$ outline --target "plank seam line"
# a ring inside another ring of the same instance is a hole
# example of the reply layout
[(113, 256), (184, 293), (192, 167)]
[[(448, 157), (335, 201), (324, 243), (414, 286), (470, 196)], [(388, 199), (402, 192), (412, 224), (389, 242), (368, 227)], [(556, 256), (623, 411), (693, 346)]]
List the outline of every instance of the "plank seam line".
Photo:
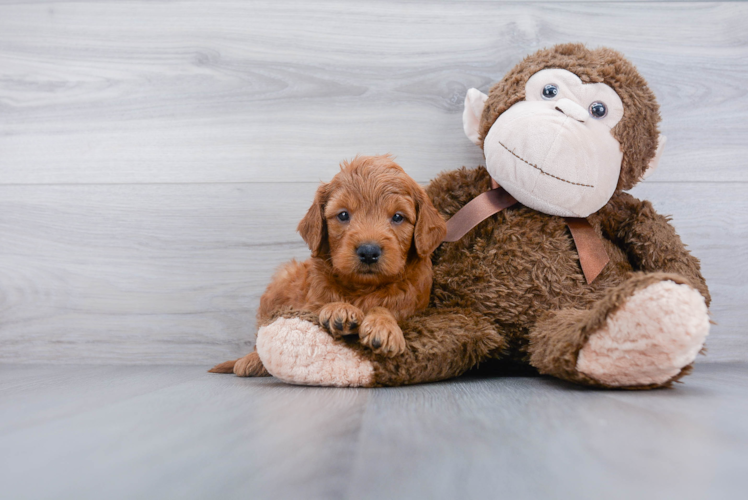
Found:
[[(228, 181), (206, 182), (138, 182), (106, 183), (0, 183), (0, 187), (31, 187), (35, 186), (44, 187), (76, 187), (99, 186), (156, 186), (163, 185), (186, 186), (209, 185), (270, 185), (274, 184), (279, 185), (318, 185), (325, 180), (318, 181)], [(636, 186), (651, 185), (676, 184), (748, 184), (748, 180), (735, 180), (713, 181), (702, 180), (694, 181), (653, 181), (647, 180)], [(423, 182), (419, 180), (418, 182), (423, 185), (427, 184), (429, 180)]]

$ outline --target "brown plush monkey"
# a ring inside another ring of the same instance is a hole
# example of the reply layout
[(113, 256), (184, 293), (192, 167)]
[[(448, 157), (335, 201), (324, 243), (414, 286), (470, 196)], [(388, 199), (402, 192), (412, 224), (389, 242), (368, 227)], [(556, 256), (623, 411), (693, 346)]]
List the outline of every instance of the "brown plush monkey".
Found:
[[(696, 258), (689, 253), (666, 218), (656, 213), (651, 204), (624, 193), (655, 168), (663, 142), (658, 133), (659, 111), (654, 96), (634, 67), (616, 51), (569, 44), (539, 51), (518, 64), (485, 96), (472, 88), (466, 99), (464, 126), (468, 137), (485, 150), (486, 167), (447, 172), (434, 179), (426, 191), (446, 220), (496, 183), (519, 202), (479, 223), (456, 242), (442, 244), (433, 257), (435, 276), (429, 309), (402, 324), (409, 350), (393, 358), (380, 356), (354, 342), (332, 339), (308, 312), (282, 311), (258, 332), (257, 350), (269, 373), (294, 384), (365, 386), (412, 384), (457, 376), (486, 360), (525, 364), (542, 373), (589, 386), (642, 389), (666, 386), (687, 374), (709, 331), (709, 293)], [(610, 260), (589, 284), (580, 261), (582, 246), (572, 238), (568, 217), (587, 218), (592, 238)]]

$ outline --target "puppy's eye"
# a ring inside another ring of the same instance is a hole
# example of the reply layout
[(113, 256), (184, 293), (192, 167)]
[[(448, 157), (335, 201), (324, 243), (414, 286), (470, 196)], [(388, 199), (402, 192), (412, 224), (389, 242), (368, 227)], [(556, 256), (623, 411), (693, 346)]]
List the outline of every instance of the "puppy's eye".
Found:
[(345, 222), (349, 221), (350, 217), (349, 213), (347, 211), (343, 211), (338, 214), (337, 215), (337, 219), (341, 222)]
[(399, 224), (403, 222), (404, 221), (404, 217), (401, 213), (397, 212), (399, 213), (394, 214), (392, 218), (392, 222), (396, 224)]

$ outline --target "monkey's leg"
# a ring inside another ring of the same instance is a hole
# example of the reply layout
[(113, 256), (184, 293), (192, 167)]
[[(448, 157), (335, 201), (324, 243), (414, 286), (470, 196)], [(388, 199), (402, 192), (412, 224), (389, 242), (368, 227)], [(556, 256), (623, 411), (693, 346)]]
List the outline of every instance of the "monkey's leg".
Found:
[(483, 360), (500, 355), (505, 342), (487, 318), (464, 312), (431, 309), (401, 323), (407, 347), (405, 352), (394, 356), (379, 355), (356, 341), (332, 338), (317, 322), (315, 316), (302, 313), (287, 314), (260, 328), (257, 341), (257, 351), (264, 365), (273, 376), (292, 384), (351, 387), (393, 386), (441, 380), (460, 375)]
[(688, 373), (696, 356), (702, 348), (709, 331), (709, 317), (703, 296), (679, 275), (660, 273), (636, 275), (610, 291), (589, 310), (566, 309), (550, 313), (532, 329), (530, 336), (530, 363), (542, 373), (579, 383), (600, 387), (640, 389), (668, 386)]

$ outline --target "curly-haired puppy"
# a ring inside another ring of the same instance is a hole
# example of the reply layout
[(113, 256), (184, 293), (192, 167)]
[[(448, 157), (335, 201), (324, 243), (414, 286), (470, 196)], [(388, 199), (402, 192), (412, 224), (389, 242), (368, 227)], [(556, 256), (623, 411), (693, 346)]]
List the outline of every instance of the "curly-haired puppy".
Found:
[[(430, 255), (445, 237), (446, 224), (428, 198), (424, 190), (388, 156), (358, 157), (341, 165), (341, 170), (330, 182), (319, 187), (312, 205), (297, 229), (312, 251), (312, 257), (304, 262), (291, 261), (279, 269), (261, 299), (258, 314), (258, 324), (266, 323), (278, 309), (288, 306), (318, 314), (321, 324), (335, 337), (358, 334), (361, 343), (383, 354), (394, 355), (403, 352), (407, 346), (397, 322), (427, 307), (432, 281), (432, 268)], [(261, 376), (268, 375), (255, 351), (243, 358), (216, 365), (211, 372), (236, 374), (240, 376)]]

